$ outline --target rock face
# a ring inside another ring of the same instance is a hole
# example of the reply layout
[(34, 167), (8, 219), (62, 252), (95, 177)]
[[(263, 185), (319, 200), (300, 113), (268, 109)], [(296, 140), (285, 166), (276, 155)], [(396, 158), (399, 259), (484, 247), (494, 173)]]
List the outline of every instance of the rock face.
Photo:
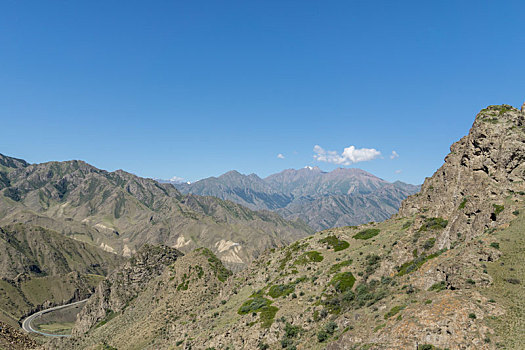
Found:
[(189, 184), (183, 183), (175, 184), (184, 193), (213, 196), (238, 203), (252, 209), (265, 209), (275, 211), (288, 220), (302, 220), (317, 230), (340, 226), (355, 225), (375, 221), (382, 221), (396, 213), (402, 200), (418, 191), (419, 187), (400, 182), (390, 183), (360, 169), (337, 169), (331, 172), (323, 172), (317, 167), (307, 167), (299, 170), (289, 169), (262, 179), (255, 174), (243, 175), (236, 171), (230, 171), (218, 177), (212, 177)]
[(4, 323), (0, 322), (0, 348), (10, 350), (17, 350), (36, 349), (39, 344), (27, 335), (16, 329)]
[(445, 162), (431, 178), (427, 178), (421, 188), (421, 192), (403, 201), (398, 216), (407, 216), (423, 212), (430, 217), (441, 217), (448, 220), (448, 225), (439, 239), (438, 244), (440, 248), (450, 248), (451, 244), (459, 239), (471, 239), (481, 234), (486, 230), (507, 222), (513, 217), (510, 211), (505, 209), (504, 198), (510, 194), (525, 191), (525, 165), (525, 115), (513, 107), (507, 105), (489, 106), (478, 114), (468, 135), (452, 145), (450, 154), (445, 158)]
[(99, 284), (94, 294), (88, 301), (77, 317), (77, 322), (72, 334), (77, 335), (85, 333), (99, 322), (124, 309), (130, 301), (143, 291), (148, 282), (161, 274), (166, 267), (170, 265), (183, 255), (180, 251), (164, 246), (155, 246), (145, 245), (124, 265), (116, 270)]

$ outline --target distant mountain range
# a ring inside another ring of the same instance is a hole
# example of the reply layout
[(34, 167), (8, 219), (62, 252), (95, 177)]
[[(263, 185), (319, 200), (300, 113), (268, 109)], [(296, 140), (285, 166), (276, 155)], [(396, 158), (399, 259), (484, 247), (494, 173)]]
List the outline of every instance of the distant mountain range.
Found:
[(129, 256), (145, 243), (170, 245), (186, 252), (202, 246), (209, 248), (231, 268), (246, 264), (266, 249), (284, 245), (314, 232), (303, 222), (291, 222), (270, 211), (254, 211), (237, 204), (216, 198), (182, 194), (170, 184), (162, 184), (156, 181), (139, 177), (121, 170), (110, 172), (96, 168), (82, 161), (49, 162), (38, 164), (30, 164), (22, 160), (0, 155), (0, 226), (19, 223), (47, 228), (59, 232), (68, 237), (94, 245), (109, 252)]
[(360, 169), (352, 168), (341, 168), (325, 173), (318, 167), (306, 167), (302, 169), (288, 169), (261, 179), (257, 174), (244, 175), (234, 170), (217, 177), (211, 177), (192, 183), (171, 183), (183, 193), (217, 197), (235, 202), (254, 210), (262, 209), (275, 211), (287, 219), (295, 220), (300, 219), (316, 230), (349, 225), (356, 225), (372, 221), (382, 221), (396, 213), (403, 199), (419, 190), (419, 186), (412, 185), (397, 181), (393, 183), (388, 182)]

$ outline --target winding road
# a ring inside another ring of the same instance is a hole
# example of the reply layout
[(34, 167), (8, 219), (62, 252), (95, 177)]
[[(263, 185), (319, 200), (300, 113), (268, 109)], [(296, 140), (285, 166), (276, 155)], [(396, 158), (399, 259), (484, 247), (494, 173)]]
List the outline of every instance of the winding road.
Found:
[(89, 299), (85, 299), (76, 302), (64, 305), (54, 307), (39, 311), (29, 316), (23, 320), (22, 325), (23, 330), (27, 332), (31, 332), (50, 337), (69, 337), (72, 335), (65, 335), (53, 334), (42, 332), (33, 328), (31, 324), (33, 320), (46, 313), (68, 307), (84, 303)]

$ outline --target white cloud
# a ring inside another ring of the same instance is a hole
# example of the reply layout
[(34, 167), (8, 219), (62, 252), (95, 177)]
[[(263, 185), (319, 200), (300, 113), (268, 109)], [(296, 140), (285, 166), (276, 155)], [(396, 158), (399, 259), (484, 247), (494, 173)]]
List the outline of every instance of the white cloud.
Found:
[(342, 154), (338, 154), (338, 152), (323, 149), (320, 145), (315, 145), (313, 150), (316, 154), (312, 157), (318, 161), (327, 162), (342, 165), (349, 165), (355, 163), (372, 160), (377, 158), (381, 156), (381, 152), (375, 149), (371, 149), (367, 148), (356, 149), (355, 146), (349, 146), (343, 150)]
[(174, 176), (167, 181), (171, 182), (176, 183), (181, 183), (186, 182), (185, 179), (177, 176)]
[(393, 150), (390, 156), (390, 159), (394, 159), (399, 157), (399, 154), (394, 150)]
[(277, 158), (282, 159), (286, 158), (285, 157), (283, 154), (279, 153), (277, 156)]
[(396, 170), (395, 173), (398, 174), (402, 173), (402, 170)]

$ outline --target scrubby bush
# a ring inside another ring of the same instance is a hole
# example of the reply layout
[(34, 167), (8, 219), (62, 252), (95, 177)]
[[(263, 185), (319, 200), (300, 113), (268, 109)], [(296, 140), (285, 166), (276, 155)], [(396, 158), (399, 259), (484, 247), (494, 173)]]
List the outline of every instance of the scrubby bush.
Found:
[(431, 218), (426, 218), (419, 230), (421, 232), (431, 230), (439, 230), (445, 228), (448, 224), (448, 220), (444, 220), (443, 218), (439, 217), (435, 217)]
[(374, 237), (380, 233), (380, 230), (378, 229), (370, 228), (359, 232), (355, 235), (354, 234), (353, 238), (356, 239), (366, 240), (371, 238)]
[(327, 236), (326, 238), (320, 240), (319, 242), (321, 243), (325, 243), (327, 244), (329, 249), (333, 248), (335, 252), (343, 250), (348, 248), (350, 244), (346, 241), (338, 239), (336, 236), (332, 235), (331, 236)]

